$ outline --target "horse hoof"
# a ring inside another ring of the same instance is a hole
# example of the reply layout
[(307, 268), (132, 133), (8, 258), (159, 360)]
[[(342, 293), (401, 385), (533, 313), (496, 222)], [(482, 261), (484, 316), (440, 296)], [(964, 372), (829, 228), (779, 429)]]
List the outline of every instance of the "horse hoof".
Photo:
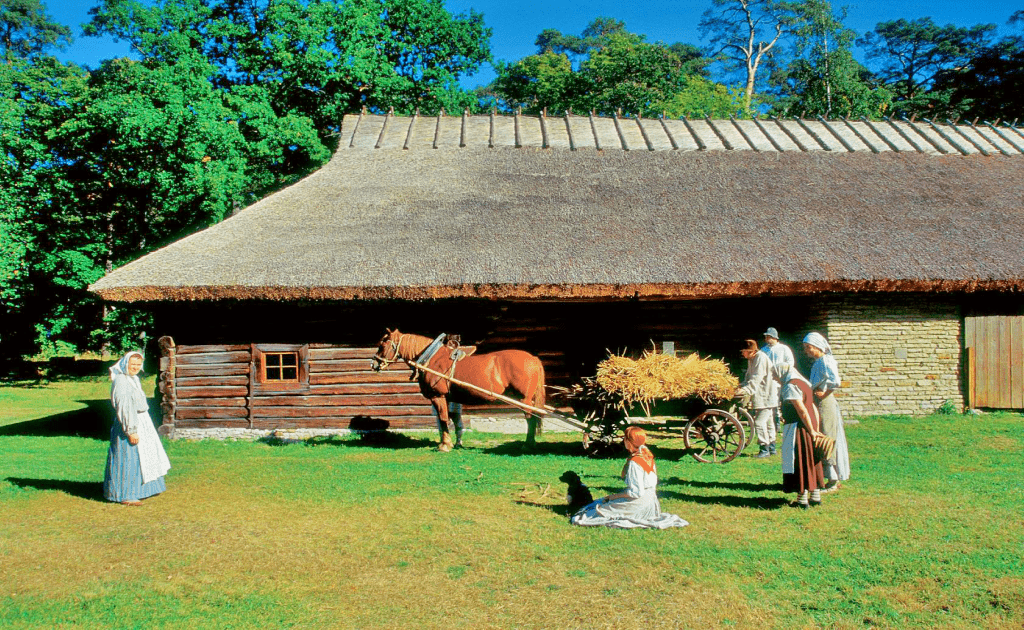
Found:
[(450, 444), (444, 443), (440, 443), (437, 449), (440, 452), (449, 452), (452, 450), (452, 446)]

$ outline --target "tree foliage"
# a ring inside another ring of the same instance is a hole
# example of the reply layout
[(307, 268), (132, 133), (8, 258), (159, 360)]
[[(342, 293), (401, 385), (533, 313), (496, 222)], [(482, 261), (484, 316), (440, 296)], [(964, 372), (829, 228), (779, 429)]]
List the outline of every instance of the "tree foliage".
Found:
[(702, 35), (709, 38), (710, 46), (707, 51), (711, 57), (721, 62), (727, 72), (739, 71), (744, 75), (743, 90), (743, 105), (746, 112), (752, 113), (759, 73), (762, 66), (777, 49), (793, 27), (795, 19), (794, 12), (791, 4), (782, 0), (712, 0), (712, 7), (705, 11), (699, 25)]
[(505, 111), (520, 109), (528, 113), (538, 113), (546, 109), (553, 112), (571, 110), (609, 115), (619, 112), (652, 117), (664, 114), (671, 117), (712, 115), (725, 116), (737, 111), (733, 95), (723, 86), (712, 82), (705, 76), (708, 62), (694, 46), (645, 42), (645, 37), (627, 31), (623, 22), (599, 17), (579, 36), (564, 35), (555, 29), (544, 30), (537, 38), (538, 53), (515, 62), (497, 64), (497, 79), (486, 90)]
[(879, 63), (877, 74), (881, 82), (893, 90), (896, 107), (907, 113), (925, 113), (934, 116), (956, 112), (950, 101), (951, 90), (936, 90), (936, 83), (943, 74), (970, 67), (973, 60), (989, 47), (996, 26), (992, 24), (981, 24), (970, 27), (958, 27), (954, 25), (938, 26), (929, 16), (913, 20), (901, 19), (879, 23), (874, 30), (864, 35), (858, 43), (865, 48), (867, 59)]
[(851, 49), (856, 35), (842, 23), (846, 16), (845, 9), (834, 9), (829, 0), (804, 0), (793, 7), (795, 17), (792, 30), (791, 61), (783, 68), (776, 69), (771, 76), (772, 90), (779, 96), (772, 106), (773, 113), (780, 115), (821, 116), (827, 118), (842, 116), (878, 118), (886, 114), (891, 106), (892, 96), (889, 90), (879, 85), (870, 71), (854, 59)]
[[(1018, 33), (1003, 38), (984, 48), (972, 59), (968, 67), (949, 69), (936, 76), (934, 91), (949, 94), (950, 108), (969, 119), (978, 118), (988, 120), (1024, 118), (1024, 33)], [(1024, 11), (1016, 11), (1007, 22), (1009, 26), (1024, 27)]]
[(104, 0), (93, 9), (87, 35), (108, 35), (129, 42), (138, 60), (114, 58), (89, 73), (41, 53), (61, 43), (68, 30), (47, 20), (44, 6), (33, 0), (0, 0), (0, 26), (7, 63), (0, 66), (0, 302), (3, 306), (0, 356), (31, 353), (43, 348), (96, 348), (103, 343), (132, 344), (147, 320), (131, 309), (105, 308), (86, 292), (86, 286), (113, 268), (178, 237), (212, 223), (316, 168), (328, 158), (343, 115), (361, 108), (434, 111), (476, 105), (475, 96), (461, 88), (457, 81), (489, 59), (488, 31), (479, 14), (451, 15), (440, 0), (189, 0)]

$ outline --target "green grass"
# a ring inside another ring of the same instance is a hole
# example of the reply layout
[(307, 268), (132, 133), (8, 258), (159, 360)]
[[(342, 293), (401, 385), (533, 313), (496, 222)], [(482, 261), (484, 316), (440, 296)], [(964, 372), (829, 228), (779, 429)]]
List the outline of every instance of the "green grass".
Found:
[(815, 511), (791, 509), (779, 488), (778, 461), (743, 457), (723, 466), (696, 463), (682, 448), (681, 440), (657, 440), (663, 508), (692, 522), (680, 531), (625, 531), (577, 528), (567, 525), (559, 473), (576, 469), (597, 494), (620, 490), (620, 461), (581, 459), (577, 435), (545, 435), (537, 450), (525, 450), (521, 436), (469, 434), (468, 449), (443, 455), (433, 450), (433, 435), (417, 434), (369, 439), (339, 438), (284, 445), (215, 441), (166, 443), (172, 463), (167, 492), (134, 509), (102, 502), (101, 486), (107, 443), (104, 381), (77, 381), (38, 387), (0, 387), (0, 627), (169, 628), (333, 627), (468, 628), (864, 628), (1003, 628), (1024, 626), (1024, 497), (1021, 487), (1024, 418), (1016, 414), (868, 418), (848, 429), (854, 478)]

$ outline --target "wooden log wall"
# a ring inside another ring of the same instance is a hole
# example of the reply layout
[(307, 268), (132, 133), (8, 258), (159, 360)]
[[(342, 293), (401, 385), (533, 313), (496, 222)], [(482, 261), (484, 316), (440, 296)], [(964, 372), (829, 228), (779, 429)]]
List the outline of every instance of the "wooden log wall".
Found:
[(389, 428), (393, 429), (424, 428), (436, 426), (429, 404), (420, 393), (417, 383), (409, 381), (409, 369), (403, 364), (396, 364), (381, 373), (372, 372), (370, 359), (376, 348), (356, 348), (325, 344), (308, 344), (309, 378), (308, 387), (274, 390), (266, 385), (257, 387), (253, 375), (254, 366), (252, 346), (248, 344), (221, 345), (177, 345), (174, 360), (173, 388), (176, 398), (174, 425), (178, 428), (205, 428), (220, 427), (265, 429), (288, 428)]

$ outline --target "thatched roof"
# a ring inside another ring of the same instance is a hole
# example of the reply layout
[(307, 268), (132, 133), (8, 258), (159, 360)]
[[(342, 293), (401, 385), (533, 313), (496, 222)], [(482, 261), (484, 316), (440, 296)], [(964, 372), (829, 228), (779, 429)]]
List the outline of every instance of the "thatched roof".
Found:
[(1024, 290), (1024, 136), (1014, 128), (901, 122), (795, 121), (664, 121), (573, 116), (540, 118), (519, 116), (409, 117), (361, 115), (345, 117), (339, 150), (321, 170), (222, 222), (121, 267), (89, 287), (105, 299), (117, 301), (218, 299), (222, 298), (345, 299), (460, 297), (511, 298), (669, 297), (812, 293), (822, 291), (955, 291)]

